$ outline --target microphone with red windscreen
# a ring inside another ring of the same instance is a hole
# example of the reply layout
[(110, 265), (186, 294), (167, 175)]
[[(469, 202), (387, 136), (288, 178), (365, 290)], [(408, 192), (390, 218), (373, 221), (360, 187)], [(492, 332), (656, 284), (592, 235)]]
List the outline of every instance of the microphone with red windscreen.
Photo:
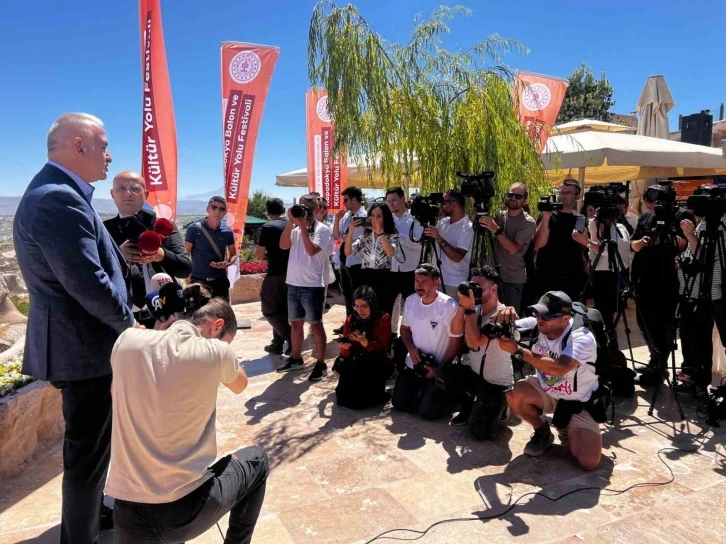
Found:
[(155, 222), (153, 229), (156, 233), (158, 233), (162, 240), (170, 236), (172, 232), (174, 227), (173, 223), (169, 220), (165, 218), (158, 218)]
[(149, 256), (156, 254), (161, 246), (162, 242), (161, 236), (156, 232), (152, 230), (147, 230), (138, 237), (137, 246), (142, 255)]

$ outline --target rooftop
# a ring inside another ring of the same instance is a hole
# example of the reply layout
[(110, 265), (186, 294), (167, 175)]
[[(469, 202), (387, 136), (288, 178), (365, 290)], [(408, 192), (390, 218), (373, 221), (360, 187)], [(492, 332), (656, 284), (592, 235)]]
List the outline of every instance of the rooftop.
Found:
[[(267, 450), (272, 468), (265, 501), (253, 540), (254, 544), (327, 543), (363, 543), (386, 531), (404, 528), (388, 536), (411, 540), (433, 524), (453, 517), (473, 520), (439, 524), (416, 542), (429, 543), (562, 542), (569, 543), (637, 542), (641, 543), (726, 542), (726, 429), (710, 431), (695, 415), (695, 401), (680, 395), (688, 420), (679, 422), (670, 392), (663, 386), (653, 416), (647, 415), (652, 389), (616, 404), (616, 426), (605, 425), (603, 459), (599, 469), (585, 474), (557, 443), (542, 457), (534, 460), (522, 454), (532, 429), (511, 417), (493, 442), (475, 442), (464, 428), (450, 427), (445, 420), (430, 422), (389, 409), (353, 411), (335, 405), (336, 375), (332, 374), (316, 385), (306, 380), (309, 371), (290, 374), (273, 373), (280, 360), (261, 351), (271, 336), (269, 325), (260, 315), (258, 302), (234, 307), (240, 318), (252, 319), (253, 329), (240, 332), (234, 342), (251, 378), (249, 388), (239, 397), (221, 387), (217, 404), (219, 455), (257, 442)], [(60, 442), (29, 464), (20, 477), (0, 483), (0, 544), (20, 542), (58, 543), (61, 498), (62, 454)], [(671, 469), (676, 481), (663, 485), (645, 485), (620, 494), (610, 491), (584, 491), (555, 502), (531, 495), (505, 516), (483, 522), (474, 517), (497, 515), (525, 493), (540, 492), (552, 499), (582, 486), (620, 490), (639, 484), (665, 483), (671, 479)], [(344, 308), (337, 304), (324, 318), (329, 337), (344, 317)], [(217, 544), (223, 541), (215, 526), (192, 543)], [(645, 359), (646, 350), (639, 335), (632, 333), (637, 359)], [(338, 354), (335, 342), (328, 344), (328, 359)], [(670, 448), (700, 449), (697, 453), (684, 453)], [(112, 534), (104, 533), (100, 542), (113, 542)], [(226, 530), (226, 518), (219, 524)]]

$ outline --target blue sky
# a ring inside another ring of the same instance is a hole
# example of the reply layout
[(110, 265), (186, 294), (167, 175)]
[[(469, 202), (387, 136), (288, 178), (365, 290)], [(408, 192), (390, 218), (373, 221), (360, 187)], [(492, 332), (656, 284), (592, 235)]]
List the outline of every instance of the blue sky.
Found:
[[(110, 173), (139, 168), (140, 152), (141, 67), (137, 1), (131, 0), (96, 1), (0, 0), (0, 105), (0, 196), (19, 195), (45, 160), (45, 134), (53, 119), (65, 111), (88, 111), (104, 119), (114, 160)], [(720, 102), (726, 101), (726, 52), (725, 39), (726, 3), (722, 0), (652, 0), (574, 1), (460, 0), (475, 12), (471, 18), (455, 22), (443, 45), (451, 50), (466, 47), (492, 33), (519, 41), (531, 49), (528, 56), (511, 55), (505, 60), (510, 67), (565, 77), (583, 60), (598, 72), (604, 68), (615, 89), (616, 112), (632, 112), (648, 75), (664, 74), (677, 103), (670, 117), (674, 128), (679, 113), (690, 114), (709, 107), (716, 116)], [(281, 53), (269, 92), (256, 150), (251, 189), (263, 189), (289, 200), (301, 191), (274, 187), (275, 174), (306, 166), (304, 94), (309, 85), (307, 77), (307, 33), (314, 0), (217, 1), (166, 0), (162, 2), (164, 28), (178, 133), (180, 195), (203, 193), (222, 186), (219, 46), (224, 39), (280, 46)], [(373, 26), (390, 40), (407, 40), (415, 12), (426, 14), (443, 1), (363, 0), (354, 3)], [(109, 182), (99, 183), (97, 195), (107, 198)]]

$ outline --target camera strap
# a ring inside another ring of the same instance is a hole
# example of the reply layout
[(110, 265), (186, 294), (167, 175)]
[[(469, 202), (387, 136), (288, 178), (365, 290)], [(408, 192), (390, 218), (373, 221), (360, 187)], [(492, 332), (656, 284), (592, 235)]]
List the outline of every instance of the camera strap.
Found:
[(224, 261), (224, 258), (209, 232), (203, 224), (203, 220), (198, 222), (201, 231), (209, 242), (220, 261)]

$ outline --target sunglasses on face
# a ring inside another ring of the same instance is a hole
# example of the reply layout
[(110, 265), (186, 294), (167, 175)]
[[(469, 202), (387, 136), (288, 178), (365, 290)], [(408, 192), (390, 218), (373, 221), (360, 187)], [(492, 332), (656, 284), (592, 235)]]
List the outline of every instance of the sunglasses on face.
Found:
[(513, 192), (509, 192), (504, 196), (509, 199), (522, 200), (524, 197), (525, 196), (521, 194), (511, 193)]
[(543, 321), (548, 322), (556, 319), (562, 317), (560, 314), (543, 316), (537, 312), (533, 312), (533, 316), (537, 319), (541, 319)]
[(564, 196), (567, 195), (575, 195), (577, 194), (573, 191), (559, 191), (559, 194)]
[(224, 206), (211, 205), (210, 208), (214, 211), (218, 211), (218, 210), (223, 212), (227, 210), (226, 209)]
[(119, 186), (112, 189), (114, 193), (118, 194), (122, 194), (127, 193), (135, 195), (139, 195), (144, 192), (144, 188), (139, 185), (129, 186), (123, 187)]

